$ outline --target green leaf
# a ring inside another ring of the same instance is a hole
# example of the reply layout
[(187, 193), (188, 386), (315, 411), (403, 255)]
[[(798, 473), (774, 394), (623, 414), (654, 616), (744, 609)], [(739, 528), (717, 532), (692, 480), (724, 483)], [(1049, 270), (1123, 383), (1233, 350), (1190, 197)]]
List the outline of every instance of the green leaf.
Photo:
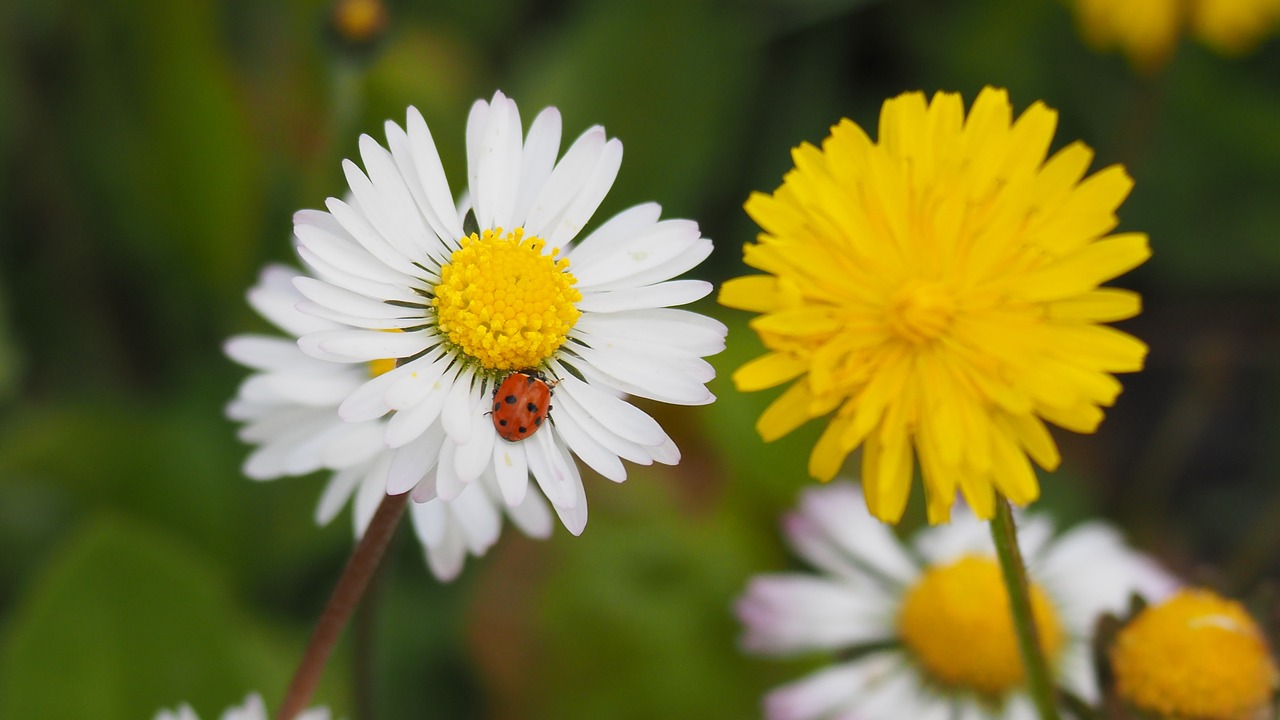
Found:
[(222, 572), (204, 557), (166, 535), (117, 515), (97, 518), (71, 538), (21, 599), (0, 655), (0, 717), (19, 718), (120, 720), (151, 717), (158, 709), (188, 702), (207, 717), (260, 688), (270, 700), (284, 688), (290, 665), (237, 610)]

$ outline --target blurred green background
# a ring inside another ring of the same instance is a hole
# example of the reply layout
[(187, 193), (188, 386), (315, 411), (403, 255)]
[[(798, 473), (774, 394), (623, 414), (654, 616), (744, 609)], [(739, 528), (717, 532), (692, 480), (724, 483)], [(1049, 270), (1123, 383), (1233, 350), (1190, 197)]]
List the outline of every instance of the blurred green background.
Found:
[[(1056, 147), (1079, 138), (1098, 150), (1097, 167), (1123, 161), (1137, 180), (1120, 228), (1149, 232), (1156, 256), (1121, 282), (1145, 293), (1146, 314), (1124, 325), (1153, 347), (1147, 372), (1123, 378), (1127, 390), (1096, 437), (1060, 435), (1065, 468), (1045, 480), (1042, 504), (1066, 522), (1099, 515), (1121, 523), (1136, 542), (1188, 577), (1241, 596), (1267, 587), (1280, 551), (1280, 43), (1273, 38), (1243, 58), (1224, 58), (1188, 41), (1159, 76), (1136, 77), (1119, 55), (1095, 53), (1081, 41), (1067, 5), (1051, 1), (692, 0), (390, 3), (385, 34), (370, 48), (336, 41), (325, 1), (12, 0), (0, 6), (0, 529), (0, 718), (140, 718), (187, 700), (207, 719), (257, 689), (276, 707), (352, 542), (349, 517), (318, 530), (311, 520), (323, 476), (254, 485), (238, 473), (246, 452), (221, 410), (246, 372), (222, 357), (221, 342), (232, 333), (267, 330), (242, 299), (263, 262), (290, 259), (291, 212), (344, 192), (338, 161), (414, 103), (429, 120), (455, 187), (463, 175), (462, 135), (469, 104), (500, 89), (517, 99), (527, 123), (546, 104), (562, 109), (566, 139), (599, 122), (628, 149), (618, 181), (597, 218), (652, 198), (670, 215), (697, 218), (718, 249), (697, 275), (716, 281), (742, 273), (740, 247), (756, 233), (740, 208), (749, 191), (776, 188), (799, 141), (818, 142), (842, 115), (872, 129), (882, 100), (909, 89), (962, 91), (969, 102), (985, 83), (1008, 87), (1018, 112), (1038, 98), (1061, 111)], [(727, 373), (760, 350), (742, 315), (703, 305), (731, 327), (709, 408), (649, 407), (685, 452), (678, 468), (635, 468), (621, 487), (587, 473), (592, 518), (584, 535), (534, 543), (513, 531), (448, 587), (430, 579), (411, 534), (401, 528), (370, 603), (331, 663), (317, 699), (349, 718), (741, 718), (758, 716), (759, 695), (802, 667), (740, 656), (730, 606), (750, 574), (792, 565), (777, 536), (777, 518), (807, 483), (805, 461), (816, 426), (766, 447), (751, 426), (774, 393), (737, 395)]]

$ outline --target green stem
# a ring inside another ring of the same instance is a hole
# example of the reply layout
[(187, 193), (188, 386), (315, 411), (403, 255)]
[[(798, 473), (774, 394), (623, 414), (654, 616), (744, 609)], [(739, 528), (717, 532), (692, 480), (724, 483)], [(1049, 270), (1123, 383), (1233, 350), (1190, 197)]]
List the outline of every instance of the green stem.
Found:
[(386, 548), (405, 509), (408, 493), (384, 496), (365, 532), (352, 553), (314, 631), (285, 699), (277, 716), (277, 720), (290, 720), (306, 707), (320, 679), (324, 667), (348, 621), (368, 586), (380, 562)]
[(1012, 616), (1026, 675), (1028, 691), (1037, 708), (1041, 720), (1058, 720), (1054, 689), (1033, 617), (1026, 568), (1019, 549), (1011, 507), (1006, 498), (996, 493), (996, 513), (991, 522), (991, 530), (1009, 597)]

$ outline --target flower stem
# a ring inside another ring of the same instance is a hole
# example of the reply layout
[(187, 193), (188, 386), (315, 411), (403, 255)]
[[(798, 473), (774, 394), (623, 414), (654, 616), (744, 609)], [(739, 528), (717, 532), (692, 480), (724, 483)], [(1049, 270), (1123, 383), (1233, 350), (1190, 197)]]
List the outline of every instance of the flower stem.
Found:
[(290, 720), (307, 706), (319, 681), (326, 663), (344, 628), (364, 593), (380, 562), (386, 548), (405, 509), (408, 493), (398, 495), (388, 495), (383, 498), (363, 536), (354, 549), (312, 635), (311, 639), (277, 716), (277, 720)]
[(1004, 496), (996, 493), (996, 513), (991, 522), (991, 530), (1009, 597), (1012, 616), (1026, 675), (1028, 691), (1036, 706), (1041, 720), (1058, 720), (1054, 690), (1033, 617), (1026, 568), (1019, 549), (1011, 507)]

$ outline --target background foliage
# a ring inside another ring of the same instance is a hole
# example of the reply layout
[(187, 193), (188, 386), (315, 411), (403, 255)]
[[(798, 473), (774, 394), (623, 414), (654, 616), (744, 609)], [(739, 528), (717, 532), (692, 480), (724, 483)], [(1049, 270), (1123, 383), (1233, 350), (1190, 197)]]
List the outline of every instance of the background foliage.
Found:
[[(1136, 542), (1188, 577), (1240, 596), (1266, 588), (1280, 555), (1280, 374), (1280, 41), (1233, 59), (1185, 42), (1163, 74), (1138, 78), (1118, 55), (1096, 54), (1080, 40), (1068, 7), (1052, 0), (752, 0), (393, 2), (385, 38), (374, 48), (354, 52), (327, 33), (325, 1), (14, 0), (0, 6), (0, 505), (0, 718), (141, 718), (187, 699), (207, 718), (256, 688), (275, 706), (352, 541), (348, 518), (318, 530), (311, 519), (322, 477), (254, 485), (237, 470), (246, 453), (220, 410), (244, 374), (220, 354), (228, 334), (265, 329), (242, 299), (264, 261), (289, 260), (290, 214), (343, 191), (338, 159), (355, 154), (357, 137), (416, 104), (431, 124), (452, 179), (463, 177), (462, 134), (469, 103), (500, 88), (518, 100), (527, 120), (548, 103), (562, 108), (567, 138), (598, 122), (624, 141), (628, 156), (600, 218), (645, 198), (661, 201), (668, 215), (697, 218), (718, 249), (698, 275), (718, 280), (741, 273), (740, 246), (756, 232), (739, 208), (750, 191), (776, 188), (799, 141), (818, 142), (842, 115), (872, 129), (882, 100), (908, 89), (961, 91), (969, 101), (984, 84), (1008, 87), (1018, 111), (1038, 98), (1061, 111), (1058, 146), (1079, 138), (1098, 150), (1097, 167), (1123, 161), (1137, 180), (1120, 228), (1150, 232), (1156, 257), (1123, 282), (1145, 293), (1147, 312), (1125, 326), (1152, 345), (1149, 370), (1124, 380), (1127, 390), (1096, 437), (1059, 436), (1066, 460), (1039, 504), (1066, 522), (1097, 514), (1120, 522)], [(347, 717), (751, 718), (764, 689), (800, 672), (799, 666), (740, 657), (729, 607), (750, 574), (788, 566), (775, 527), (806, 480), (805, 459), (815, 428), (765, 447), (751, 425), (771, 394), (736, 395), (726, 374), (760, 350), (740, 315), (706, 305), (732, 328), (709, 408), (653, 408), (686, 455), (677, 469), (636, 468), (622, 487), (588, 476), (592, 518), (583, 537), (534, 542), (512, 533), (449, 587), (432, 581), (408, 532), (397, 537), (372, 604), (331, 664), (319, 699)]]

